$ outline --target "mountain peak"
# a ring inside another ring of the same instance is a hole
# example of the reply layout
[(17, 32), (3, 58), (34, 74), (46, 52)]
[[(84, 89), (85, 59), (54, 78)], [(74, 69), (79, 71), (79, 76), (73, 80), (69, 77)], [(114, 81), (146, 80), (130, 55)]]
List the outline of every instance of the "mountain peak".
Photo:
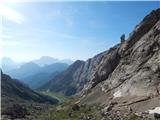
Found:
[(49, 65), (55, 63), (65, 63), (70, 65), (73, 61), (72, 61), (68, 59), (59, 60), (59, 59), (48, 56), (43, 56), (38, 59), (31, 61), (39, 65), (40, 66)]
[(58, 59), (48, 56), (43, 56), (38, 59), (42, 60), (58, 60)]
[(11, 58), (7, 57), (3, 57), (1, 60), (1, 65), (2, 69), (4, 72), (14, 69), (19, 68), (20, 64), (17, 63), (12, 60)]

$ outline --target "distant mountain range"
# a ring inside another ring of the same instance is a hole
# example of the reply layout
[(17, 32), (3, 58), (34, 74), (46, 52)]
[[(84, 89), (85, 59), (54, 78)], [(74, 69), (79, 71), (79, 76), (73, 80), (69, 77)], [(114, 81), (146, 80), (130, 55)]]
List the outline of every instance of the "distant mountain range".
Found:
[(47, 56), (42, 56), (41, 58), (34, 60), (26, 62), (16, 62), (11, 59), (12, 58), (5, 57), (1, 59), (1, 67), (3, 70), (3, 72), (9, 71), (15, 69), (19, 68), (21, 65), (28, 63), (34, 63), (41, 67), (55, 63), (65, 63), (69, 65), (73, 63), (73, 61), (69, 59), (63, 59), (61, 60)]
[(47, 56), (42, 56), (42, 57), (36, 60), (30, 61), (34, 63), (35, 63), (40, 66), (51, 65), (49, 64), (58, 63), (65, 63), (69, 65), (73, 63), (73, 61), (69, 59), (63, 59), (61, 60)]
[(12, 77), (16, 79), (18, 79), (23, 82), (30, 86), (31, 88), (35, 89), (39, 87), (47, 82), (60, 72), (64, 70), (68, 67), (68, 65), (72, 63), (72, 61), (70, 60), (61, 60), (55, 59), (51, 57), (45, 56), (44, 56), (39, 59), (31, 61), (32, 62), (22, 63), (17, 63), (12, 60), (13, 59), (7, 58), (3, 58), (1, 62), (2, 63), (1, 67), (4, 72), (5, 73), (9, 74)]
[(16, 69), (20, 67), (21, 63), (17, 63), (15, 62), (10, 58), (5, 57), (1, 59), (1, 67), (3, 70), (3, 72), (10, 71), (8, 70)]
[(56, 63), (54, 64), (48, 65), (43, 67), (39, 67), (41, 68), (36, 72), (35, 71), (31, 73), (33, 74), (24, 77), (24, 75), (21, 79), (21, 81), (22, 81), (27, 84), (33, 89), (39, 88), (39, 87), (43, 85), (47, 82), (53, 78), (59, 73), (65, 70), (68, 66), (67, 64), (61, 63)]
[(68, 65), (64, 63), (56, 63), (49, 65), (47, 65), (42, 67), (32, 62), (28, 63), (26, 63), (20, 66), (19, 68), (11, 70), (6, 72), (8, 74), (12, 77), (18, 79), (23, 82), (30, 86), (31, 88), (36, 89), (38, 87), (39, 87), (50, 80), (52, 78), (60, 72), (64, 70), (68, 67)]
[[(78, 60), (71, 65), (64, 71), (59, 74), (51, 79), (48, 83), (44, 84), (43, 86), (39, 88), (39, 90), (53, 92), (60, 92), (68, 96), (74, 95), (77, 91), (77, 88), (81, 89), (80, 87), (84, 85), (84, 83), (86, 82), (80, 81), (80, 75), (82, 71), (81, 71), (83, 67), (85, 62), (83, 61)], [(85, 79), (83, 80), (85, 81)]]

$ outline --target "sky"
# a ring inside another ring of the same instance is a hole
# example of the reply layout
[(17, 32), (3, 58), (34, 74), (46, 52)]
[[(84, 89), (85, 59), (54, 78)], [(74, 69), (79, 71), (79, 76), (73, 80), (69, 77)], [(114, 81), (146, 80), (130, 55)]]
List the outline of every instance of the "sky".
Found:
[(97, 54), (106, 50), (120, 42), (120, 37), (123, 33), (127, 36), (142, 19), (152, 10), (160, 7), (160, 2), (117, 2), (110, 1), (92, 2), (82, 1), (80, 2), (37, 2), (5, 3), (0, 5), (1, 26), (0, 35), (0, 39), (1, 51), (0, 58), (5, 57), (9, 57), (16, 61), (27, 61), (38, 58), (42, 56), (49, 56), (60, 59), (85, 60), (92, 57)]

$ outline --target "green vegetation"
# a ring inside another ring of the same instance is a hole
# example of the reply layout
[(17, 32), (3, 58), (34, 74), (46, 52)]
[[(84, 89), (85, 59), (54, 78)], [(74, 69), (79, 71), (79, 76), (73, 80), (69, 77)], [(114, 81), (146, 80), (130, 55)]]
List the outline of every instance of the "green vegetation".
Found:
[(47, 111), (43, 112), (43, 114), (39, 113), (36, 116), (37, 119), (40, 120), (151, 120), (151, 119), (139, 117), (134, 114), (126, 115), (127, 116), (113, 114), (109, 116), (105, 116), (101, 114), (102, 106), (101, 108), (98, 104), (90, 105), (80, 105), (78, 109), (78, 106), (77, 109), (73, 109), (74, 104), (70, 105), (69, 103), (67, 106), (65, 102), (65, 105), (63, 104), (56, 106), (52, 107)]
[(72, 105), (64, 106), (62, 105), (64, 104), (57, 106), (56, 109), (50, 109), (50, 111), (48, 111), (43, 114), (38, 116), (38, 120), (90, 120), (92, 119), (99, 120), (103, 117), (100, 114), (100, 109), (101, 109), (98, 105), (94, 105), (86, 106), (88, 105), (80, 106), (80, 108), (76, 110), (73, 110)]
[[(7, 107), (5, 114), (6, 115), (10, 115), (7, 117), (14, 118), (23, 118), (23, 120), (149, 120), (151, 119), (141, 118), (133, 114), (125, 115), (125, 117), (122, 115), (112, 114), (108, 116), (103, 114), (102, 114), (101, 110), (105, 107), (100, 106), (99, 104), (95, 104), (89, 105), (84, 104), (80, 105), (74, 103), (76, 103), (75, 99), (68, 99), (67, 101), (59, 104), (53, 104), (55, 105), (47, 104), (43, 104), (29, 101), (25, 101), (17, 103), (14, 101), (13, 100), (13, 105), (15, 104), (19, 107), (12, 107), (12, 104), (11, 107)], [(55, 97), (52, 93), (51, 95), (52, 95)], [(7, 119), (3, 119), (1, 120), (5, 120)], [(18, 112), (15, 111), (19, 110), (18, 111)], [(16, 113), (16, 114), (13, 113), (17, 112)], [(3, 111), (3, 113), (2, 116), (4, 113)]]
[(60, 93), (50, 92), (42, 91), (44, 92), (38, 92), (41, 94), (49, 96), (55, 99), (59, 100), (60, 104), (61, 103), (69, 101), (69, 98), (66, 96)]
[(72, 99), (72, 97), (67, 97), (62, 94), (57, 93), (45, 92), (36, 92), (30, 89), (30, 88), (16, 80), (12, 80), (9, 76), (2, 74), (2, 110), (1, 108), (2, 116), (2, 120), (8, 120), (16, 118), (25, 120), (150, 120), (145, 118), (144, 119), (137, 116), (133, 114), (128, 114), (127, 116), (115, 114), (110, 111), (109, 115), (107, 114), (103, 114), (101, 110), (105, 107), (103, 105), (103, 107), (98, 104), (87, 105), (85, 104), (80, 105), (76, 104), (78, 100), (76, 97)]

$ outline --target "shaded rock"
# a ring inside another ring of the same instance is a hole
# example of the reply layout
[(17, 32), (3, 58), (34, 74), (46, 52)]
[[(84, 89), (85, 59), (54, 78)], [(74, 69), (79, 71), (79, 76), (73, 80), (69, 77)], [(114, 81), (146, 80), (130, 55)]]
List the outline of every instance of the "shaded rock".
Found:
[(42, 110), (42, 107), (40, 106), (35, 106), (34, 108), (37, 110)]
[(80, 110), (80, 106), (77, 104), (75, 104), (72, 106), (72, 110), (75, 111), (79, 111)]
[(125, 40), (125, 34), (122, 34), (120, 38), (121, 39), (121, 43), (123, 43)]
[(68, 115), (70, 117), (72, 117), (72, 112), (69, 112)]
[(5, 112), (4, 113), (5, 115), (9, 115), (12, 119), (19, 118), (25, 118), (25, 117), (28, 113), (26, 108), (18, 104), (13, 104), (13, 106), (6, 108)]
[(154, 113), (154, 118), (156, 119), (160, 119), (160, 114), (158, 113)]

